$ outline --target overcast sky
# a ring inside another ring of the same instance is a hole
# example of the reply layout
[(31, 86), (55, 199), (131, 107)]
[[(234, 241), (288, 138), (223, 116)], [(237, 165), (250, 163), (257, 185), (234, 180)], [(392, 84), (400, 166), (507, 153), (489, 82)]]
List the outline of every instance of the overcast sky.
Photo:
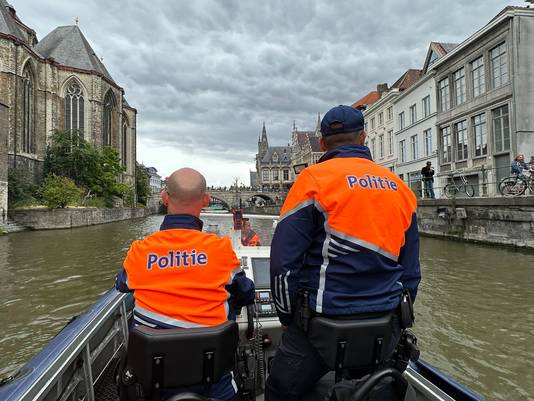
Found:
[(430, 41), (461, 42), (484, 25), (508, 4), (525, 5), (524, 1), (472, 0), (429, 1), (425, 0), (376, 0), (372, 1), (228, 0), (11, 0), (23, 22), (36, 30), (39, 40), (58, 26), (73, 25), (77, 16), (83, 32), (118, 84), (124, 88), (127, 101), (138, 110), (138, 161), (156, 167), (164, 177), (177, 168), (185, 166), (195, 167), (205, 174), (209, 185), (229, 185), (235, 176), (248, 186), (263, 120), (266, 124), (270, 144), (280, 146), (289, 143), (294, 119), (299, 129), (314, 129), (319, 111), (322, 115), (336, 104), (350, 104), (384, 81), (391, 85), (406, 69), (422, 67)]

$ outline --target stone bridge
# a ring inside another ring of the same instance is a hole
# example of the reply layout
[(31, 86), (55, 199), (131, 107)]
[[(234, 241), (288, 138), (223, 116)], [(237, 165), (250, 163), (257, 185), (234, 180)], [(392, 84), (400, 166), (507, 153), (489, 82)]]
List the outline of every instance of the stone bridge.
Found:
[(221, 205), (225, 210), (230, 210), (234, 207), (247, 207), (256, 206), (260, 207), (265, 206), (281, 205), (285, 197), (286, 193), (277, 191), (257, 191), (241, 189), (235, 190), (221, 190), (216, 189), (208, 191), (211, 197), (210, 206)]

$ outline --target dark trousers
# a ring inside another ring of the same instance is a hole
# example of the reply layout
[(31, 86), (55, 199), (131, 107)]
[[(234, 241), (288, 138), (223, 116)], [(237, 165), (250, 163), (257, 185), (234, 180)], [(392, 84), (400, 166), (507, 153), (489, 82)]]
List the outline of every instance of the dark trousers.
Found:
[[(265, 395), (265, 401), (299, 401), (303, 394), (313, 389), (318, 380), (329, 371), (321, 357), (309, 341), (306, 334), (293, 322), (283, 334), (279, 347), (276, 353), (266, 382)], [(401, 331), (398, 317), (394, 315), (394, 330), (390, 344), (386, 344), (386, 360), (391, 356), (399, 340)]]
[(305, 333), (292, 323), (283, 334), (280, 344), (275, 356), (266, 382), (265, 397), (265, 401), (273, 401), (282, 400), (286, 401), (299, 400), (301, 396), (312, 388), (315, 384), (328, 370), (322, 359), (310, 343)]
[(435, 194), (433, 188), (433, 180), (430, 180), (426, 179), (425, 181), (424, 179), (424, 184), (426, 195), (429, 198), (433, 199), (435, 198)]

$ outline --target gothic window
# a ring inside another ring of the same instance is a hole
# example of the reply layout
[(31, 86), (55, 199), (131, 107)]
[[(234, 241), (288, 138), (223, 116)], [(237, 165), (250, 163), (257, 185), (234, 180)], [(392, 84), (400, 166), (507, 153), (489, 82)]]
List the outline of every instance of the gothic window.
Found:
[(79, 84), (74, 79), (66, 86), (65, 99), (65, 130), (77, 130), (82, 131), (84, 128), (84, 101), (83, 92)]
[(127, 165), (127, 150), (128, 152), (127, 143), (128, 140), (127, 135), (128, 127), (126, 123), (126, 121), (123, 125), (122, 130), (122, 143), (121, 154), (122, 164), (125, 168)]
[(103, 123), (102, 129), (103, 143), (104, 146), (111, 146), (112, 132), (112, 111), (115, 105), (115, 97), (110, 89), (106, 94), (104, 98), (103, 109), (102, 123)]
[(34, 151), (34, 91), (33, 76), (28, 65), (24, 68), (22, 84), (23, 90), (22, 115), (22, 136), (21, 147), (23, 152), (30, 153)]

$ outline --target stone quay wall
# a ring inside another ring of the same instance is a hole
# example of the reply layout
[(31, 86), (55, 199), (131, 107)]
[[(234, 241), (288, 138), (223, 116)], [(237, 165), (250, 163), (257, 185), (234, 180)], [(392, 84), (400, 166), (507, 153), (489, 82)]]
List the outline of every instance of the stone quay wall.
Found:
[(7, 125), (8, 121), (8, 108), (4, 104), (0, 102), (0, 224), (3, 224), (7, 220), (8, 200), (8, 158), (7, 154), (8, 146), (8, 129)]
[(17, 209), (9, 211), (9, 218), (18, 225), (33, 230), (56, 229), (62, 229), (80, 227), (101, 224), (124, 220), (140, 218), (153, 214), (148, 208), (72, 208), (58, 209), (32, 208), (30, 209)]
[(525, 196), (514, 198), (468, 198), (424, 200), (419, 200), (417, 212), (418, 218), (418, 225), (420, 233), (432, 236), (443, 237), (468, 241), (508, 245), (534, 249), (534, 196)]

